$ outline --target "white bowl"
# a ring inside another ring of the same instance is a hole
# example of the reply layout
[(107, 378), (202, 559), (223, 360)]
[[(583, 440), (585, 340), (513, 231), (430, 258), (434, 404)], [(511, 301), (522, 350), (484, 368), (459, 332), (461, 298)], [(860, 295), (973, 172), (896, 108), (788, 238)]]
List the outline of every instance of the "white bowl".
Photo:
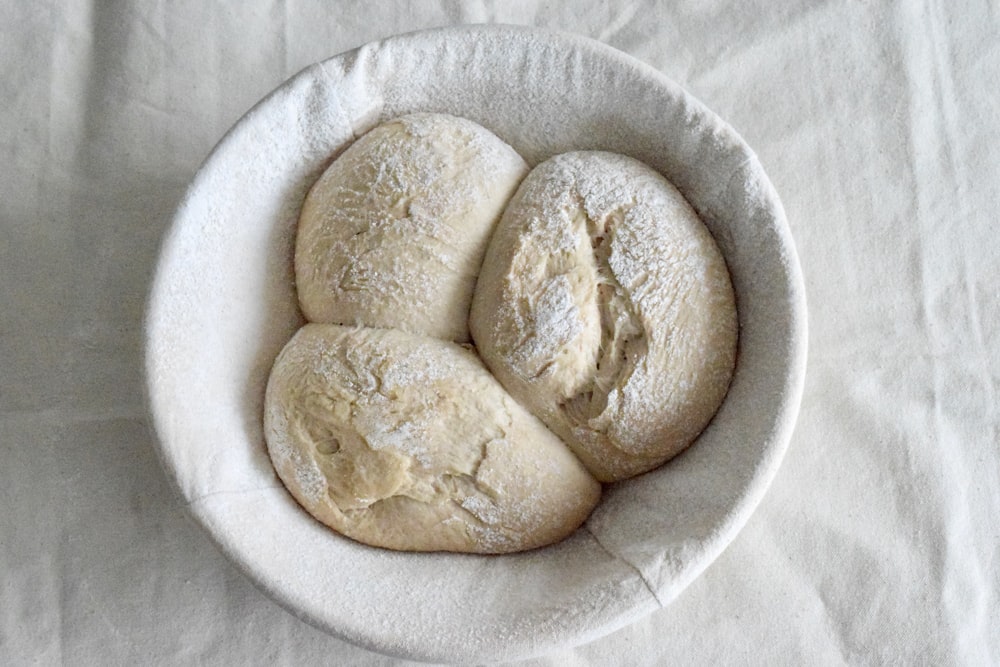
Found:
[[(507, 26), (463, 26), (398, 36), (340, 55), (302, 71), (257, 105), (222, 139), (196, 176), (164, 242), (147, 312), (147, 375), (149, 398), (163, 463), (191, 511), (223, 552), (263, 590), (299, 617), (341, 638), (383, 653), (415, 659), (475, 662), (523, 658), (597, 638), (670, 602), (715, 559), (745, 523), (777, 471), (797, 414), (805, 368), (806, 314), (802, 277), (780, 201), (752, 152), (731, 128), (659, 72), (614, 49), (582, 37)], [(730, 392), (712, 424), (688, 451), (659, 470), (610, 488), (586, 526), (557, 546), (509, 556), (395, 553), (364, 546), (334, 534), (302, 511), (276, 478), (266, 454), (261, 422), (264, 387), (273, 358), (301, 323), (293, 286), (292, 251), (296, 220), (305, 192), (335, 154), (368, 128), (413, 110), (445, 112), (476, 120), (513, 145), (531, 164), (572, 149), (603, 149), (631, 155), (658, 169), (681, 189), (712, 231), (729, 265), (738, 301), (741, 330), (738, 363)]]

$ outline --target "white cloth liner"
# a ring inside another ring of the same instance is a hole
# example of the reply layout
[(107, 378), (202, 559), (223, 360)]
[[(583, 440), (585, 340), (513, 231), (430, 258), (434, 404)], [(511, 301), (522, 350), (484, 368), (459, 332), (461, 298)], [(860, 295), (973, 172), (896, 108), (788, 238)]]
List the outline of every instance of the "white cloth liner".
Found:
[[(152, 294), (147, 323), (149, 393), (165, 464), (190, 508), (222, 550), (264, 590), (300, 617), (343, 638), (383, 653), (420, 659), (475, 661), (527, 657), (601, 636), (674, 599), (726, 546), (754, 510), (779, 465), (796, 416), (803, 381), (806, 344), (804, 290), (781, 204), (755, 157), (731, 128), (656, 71), (604, 45), (577, 37), (519, 28), (493, 26), (445, 29), (390, 38), (307, 68), (250, 111), (220, 143), (194, 180), (165, 243)], [(712, 230), (729, 264), (738, 298), (741, 332), (738, 368), (724, 407), (693, 448), (661, 470), (607, 489), (601, 506), (575, 536), (552, 548), (504, 557), (393, 553), (363, 546), (333, 534), (306, 515), (282, 489), (267, 461), (260, 425), (262, 393), (272, 359), (300, 323), (291, 278), (291, 250), (297, 212), (307, 188), (337, 151), (378, 122), (415, 110), (446, 112), (476, 120), (499, 135), (533, 163), (569, 149), (603, 149), (629, 154), (659, 169), (683, 191)]]

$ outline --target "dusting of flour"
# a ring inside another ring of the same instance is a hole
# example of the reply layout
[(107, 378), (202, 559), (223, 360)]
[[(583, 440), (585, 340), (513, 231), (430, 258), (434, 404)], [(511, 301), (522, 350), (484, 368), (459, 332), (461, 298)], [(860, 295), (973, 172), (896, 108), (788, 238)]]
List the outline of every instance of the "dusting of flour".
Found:
[(724, 397), (734, 363), (737, 328), (735, 302), (726, 266), (710, 234), (678, 190), (652, 169), (626, 156), (598, 151), (561, 154), (539, 165), (529, 174), (508, 206), (487, 251), (470, 319), (474, 339), (484, 359), (506, 388), (567, 442), (588, 468), (602, 481), (617, 481), (651, 469), (681, 451), (704, 427)]
[(495, 553), (524, 550), (557, 541), (577, 528), (599, 499), (600, 487), (554, 435), (505, 393), (472, 351), (453, 343), (392, 330), (308, 324), (295, 335), (276, 360), (266, 395), (265, 431), (272, 460), (285, 485), (312, 514), (346, 536), (377, 546), (418, 551), (461, 551)]

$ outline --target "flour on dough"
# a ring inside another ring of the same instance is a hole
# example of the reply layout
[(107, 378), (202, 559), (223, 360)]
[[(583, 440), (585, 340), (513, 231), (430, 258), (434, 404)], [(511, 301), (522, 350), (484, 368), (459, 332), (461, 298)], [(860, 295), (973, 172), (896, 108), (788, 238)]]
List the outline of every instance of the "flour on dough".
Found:
[(467, 321), (471, 298), (488, 239), (504, 207), (528, 169), (523, 159), (509, 146), (486, 129), (469, 120), (443, 114), (418, 113), (381, 124), (357, 140), (332, 163), (308, 193), (300, 217), (295, 250), (295, 272), (300, 305), (307, 321), (393, 328), (459, 342), (469, 341)]
[(291, 339), (274, 363), (265, 397), (265, 435), (271, 459), (282, 481), (302, 506), (322, 522), (349, 537), (371, 545), (400, 550), (505, 553), (547, 545), (566, 537), (584, 521), (600, 498), (600, 486), (559, 439), (508, 395), (472, 351), (458, 344), (392, 330), (307, 324)]
[(725, 262), (708, 230), (677, 189), (654, 170), (631, 158), (605, 152), (574, 152), (556, 156), (537, 166), (523, 181), (492, 237), (476, 287), (470, 320), (473, 339), (486, 364), (509, 392), (561, 437), (600, 481), (617, 481), (650, 470), (682, 451), (706, 426), (725, 397), (735, 362), (738, 326), (734, 295)]

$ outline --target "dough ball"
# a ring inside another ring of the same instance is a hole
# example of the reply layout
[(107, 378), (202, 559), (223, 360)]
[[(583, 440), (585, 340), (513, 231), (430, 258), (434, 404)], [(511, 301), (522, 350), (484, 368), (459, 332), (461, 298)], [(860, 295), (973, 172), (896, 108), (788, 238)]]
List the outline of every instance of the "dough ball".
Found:
[(534, 548), (556, 542), (577, 529), (599, 500), (600, 486), (560, 440), (507, 394), (472, 351), (456, 343), (390, 330), (307, 324), (292, 338), (275, 362), (265, 396), (265, 434), (271, 459), (282, 481), (302, 506), (322, 522), (349, 537), (368, 544), (397, 550), (502, 553)]
[(677, 189), (651, 168), (629, 157), (601, 152), (575, 152), (557, 156), (537, 166), (522, 183), (492, 237), (479, 278), (470, 318), (472, 336), (484, 361), (510, 393), (560, 436), (599, 480), (611, 483), (655, 468), (684, 449), (707, 425), (726, 395), (735, 361), (738, 328), (734, 295), (726, 265), (710, 233)]
[(472, 121), (448, 115), (423, 113), (405, 116), (376, 127), (355, 142), (333, 162), (308, 193), (300, 217), (295, 250), (295, 271), (300, 305), (307, 321), (393, 328), (459, 342), (469, 341), (468, 313), (478, 271), (490, 235), (504, 207), (528, 169), (522, 158), (498, 137)]

